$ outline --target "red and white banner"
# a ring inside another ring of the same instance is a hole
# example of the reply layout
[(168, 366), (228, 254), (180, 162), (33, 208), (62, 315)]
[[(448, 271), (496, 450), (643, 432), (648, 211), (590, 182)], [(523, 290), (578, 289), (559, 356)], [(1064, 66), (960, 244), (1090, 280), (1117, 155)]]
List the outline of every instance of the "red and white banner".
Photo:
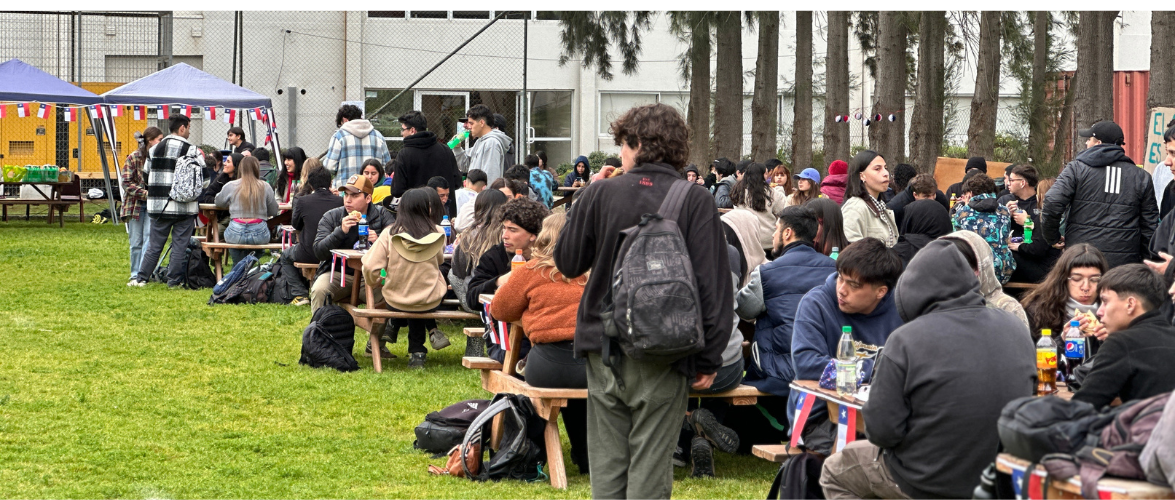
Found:
[(63, 118), (65, 122), (73, 122), (77, 121), (78, 117), (78, 108), (67, 107), (63, 109)]
[(233, 125), (237, 120), (237, 115), (238, 109), (226, 109), (225, 112), (226, 122)]
[(91, 116), (95, 119), (104, 119), (104, 114), (101, 106), (90, 106), (89, 109)]
[(18, 117), (24, 118), (28, 116), (28, 107), (26, 103), (18, 103), (17, 106)]
[(180, 107), (181, 111), (182, 114), (186, 117), (191, 118), (192, 106), (188, 105), (185, 105)]
[(157, 105), (157, 117), (162, 120), (166, 120), (169, 119), (170, 111), (170, 105)]
[(261, 117), (260, 108), (254, 108), (250, 110), (249, 111), (249, 116), (251, 120), (257, 121), (261, 119)]
[(204, 114), (204, 118), (207, 120), (216, 120), (217, 117), (216, 112), (217, 108), (214, 106), (206, 106), (203, 108)]
[(856, 427), (857, 410), (841, 404), (839, 408), (838, 425), (838, 433), (836, 443), (836, 450), (842, 450), (849, 443), (853, 442), (856, 438)]
[(110, 117), (122, 117), (124, 113), (123, 106), (120, 105), (110, 106)]
[(142, 121), (146, 119), (146, 111), (144, 107), (136, 104), (133, 108), (133, 119), (136, 121)]
[(49, 116), (51, 110), (51, 106), (46, 105), (45, 103), (40, 103), (37, 113), (37, 117), (43, 119)]

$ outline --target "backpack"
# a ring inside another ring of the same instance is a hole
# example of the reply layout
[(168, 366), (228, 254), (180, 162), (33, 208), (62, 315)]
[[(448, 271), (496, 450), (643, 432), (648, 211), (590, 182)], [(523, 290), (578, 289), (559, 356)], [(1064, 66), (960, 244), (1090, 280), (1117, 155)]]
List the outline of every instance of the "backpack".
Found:
[(213, 287), (213, 294), (223, 294), (228, 288), (247, 275), (249, 271), (258, 260), (254, 254), (250, 253), (242, 260), (234, 263), (234, 265), (228, 274), (224, 275), (220, 281)]
[(638, 224), (622, 231), (613, 261), (614, 273), (612, 283), (605, 296), (600, 313), (606, 336), (612, 338), (603, 345), (604, 364), (612, 366), (611, 344), (617, 343), (626, 355), (637, 360), (648, 360), (670, 363), (701, 351), (705, 344), (696, 281), (686, 243), (675, 221), (693, 184), (675, 179), (657, 213), (643, 215)]
[(353, 355), (355, 326), (352, 316), (339, 306), (324, 305), (312, 315), (311, 322), (303, 332), (301, 355), (299, 363), (315, 368), (326, 366), (343, 372), (356, 371), (360, 368)]
[(1139, 458), (1140, 463), (1146, 473), (1147, 480), (1152, 483), (1168, 486), (1175, 485), (1175, 398), (1170, 398), (1167, 403), (1159, 420)]
[(1002, 411), (997, 423), (999, 437), (1005, 451), (1017, 457), (1035, 463), (1040, 462), (1045, 455), (1052, 453), (1076, 453), (1082, 446), (1093, 423), (1099, 416), (1093, 405), (1080, 401), (1068, 401), (1055, 396), (1044, 397), (1031, 396), (1015, 399), (1006, 404)]
[[(465, 476), (480, 481), (508, 478), (531, 481), (543, 477), (542, 466), (545, 461), (544, 434), (546, 422), (537, 415), (529, 398), (524, 396), (503, 393), (496, 395), (485, 410), (473, 420), (459, 447), (459, 456)], [(477, 460), (470, 460), (477, 445), (486, 450), (494, 417), (501, 414), (502, 438), (497, 452), (491, 452), (489, 460), (483, 460), (479, 471), (468, 470), (468, 464)]]
[(275, 274), (270, 271), (272, 264), (266, 264), (250, 271), (246, 276), (237, 281), (222, 294), (213, 294), (209, 301), (209, 305), (220, 304), (245, 304), (268, 303), (275, 287)]
[(196, 201), (203, 189), (203, 163), (199, 161), (198, 156), (188, 155), (191, 145), (186, 143), (181, 149), (180, 154), (176, 161), (171, 188), (168, 195), (170, 199), (183, 203)]
[(767, 496), (767, 500), (782, 499), (820, 499), (825, 498), (819, 480), (824, 460), (818, 455), (811, 453), (802, 453), (790, 457), (782, 464), (772, 484)]
[(529, 185), (538, 196), (540, 201), (550, 209), (553, 204), (553, 196), (551, 188), (547, 178), (543, 173), (540, 168), (536, 167), (530, 169)]
[(471, 424), (489, 405), (490, 400), (480, 400), (463, 401), (449, 406), (439, 411), (430, 413), (426, 416), (424, 421), (415, 428), (416, 439), (413, 444), (414, 448), (423, 450), (433, 453), (444, 453), (460, 445)]
[(1105, 474), (1130, 479), (1145, 479), (1146, 475), (1139, 460), (1141, 454), (1163, 414), (1171, 393), (1165, 393), (1142, 400), (1136, 400), (1118, 407), (1110, 412), (1114, 419), (1099, 432), (1097, 446), (1086, 446), (1078, 455), (1082, 488), (1082, 494), (1087, 498), (1097, 498), (1097, 483)]
[(190, 239), (189, 244), (185, 251), (185, 256), (186, 262), (183, 283), (187, 288), (192, 289), (212, 288), (216, 285), (216, 280), (210, 266), (210, 259), (203, 250), (198, 240)]

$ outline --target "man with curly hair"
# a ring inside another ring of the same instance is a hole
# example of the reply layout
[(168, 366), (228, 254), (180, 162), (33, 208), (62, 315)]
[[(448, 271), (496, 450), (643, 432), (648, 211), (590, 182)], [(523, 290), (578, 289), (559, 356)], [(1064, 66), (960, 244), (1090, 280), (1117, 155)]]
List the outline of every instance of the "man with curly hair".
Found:
[(587, 357), (588, 401), (588, 435), (592, 493), (595, 498), (670, 498), (673, 478), (672, 456), (681, 426), (665, 422), (680, 422), (687, 409), (688, 391), (709, 389), (723, 360), (733, 323), (733, 288), (724, 235), (713, 196), (703, 187), (691, 184), (680, 213), (672, 215), (682, 232), (695, 275), (705, 343), (703, 351), (669, 365), (620, 355), (614, 371), (604, 365), (601, 354), (605, 330), (599, 310), (613, 276), (614, 258), (622, 231), (639, 223), (644, 214), (656, 213), (674, 181), (682, 179), (688, 156), (688, 128), (678, 111), (662, 103), (632, 108), (612, 124), (612, 134), (620, 152), (623, 175), (597, 181), (577, 193), (575, 208), (557, 243), (554, 256), (558, 271), (571, 278), (592, 270), (578, 310), (574, 345), (576, 357)]

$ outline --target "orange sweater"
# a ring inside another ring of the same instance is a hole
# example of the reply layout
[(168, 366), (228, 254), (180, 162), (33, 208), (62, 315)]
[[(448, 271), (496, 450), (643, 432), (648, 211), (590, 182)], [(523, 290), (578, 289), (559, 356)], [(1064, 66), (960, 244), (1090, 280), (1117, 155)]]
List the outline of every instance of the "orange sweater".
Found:
[[(533, 343), (547, 343), (574, 340), (578, 307), (587, 281), (581, 278), (569, 283), (564, 281), (558, 271), (550, 267), (534, 269), (536, 262), (532, 261), (525, 266), (514, 271), (506, 284), (498, 289), (491, 304), (490, 314), (497, 320), (512, 322), (521, 321), (524, 332)], [(549, 278), (553, 273), (555, 281)]]

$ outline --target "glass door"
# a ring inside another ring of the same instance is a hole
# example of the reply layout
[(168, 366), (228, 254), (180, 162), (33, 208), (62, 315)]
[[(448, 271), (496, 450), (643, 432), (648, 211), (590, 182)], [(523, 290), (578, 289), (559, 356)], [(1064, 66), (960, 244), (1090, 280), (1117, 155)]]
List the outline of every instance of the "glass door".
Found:
[[(551, 166), (556, 168), (561, 175), (569, 170), (576, 156), (580, 154), (585, 155), (589, 152), (578, 153), (572, 150), (572, 91), (531, 91), (528, 103), (529, 126), (526, 131), (527, 152), (544, 151)], [(567, 165), (567, 169), (558, 169), (562, 165)]]
[(458, 127), (457, 120), (465, 118), (469, 105), (469, 92), (435, 91), (415, 91), (415, 97), (414, 108), (420, 111), (426, 118), (428, 129), (436, 134), (438, 142), (446, 143), (457, 133)]

